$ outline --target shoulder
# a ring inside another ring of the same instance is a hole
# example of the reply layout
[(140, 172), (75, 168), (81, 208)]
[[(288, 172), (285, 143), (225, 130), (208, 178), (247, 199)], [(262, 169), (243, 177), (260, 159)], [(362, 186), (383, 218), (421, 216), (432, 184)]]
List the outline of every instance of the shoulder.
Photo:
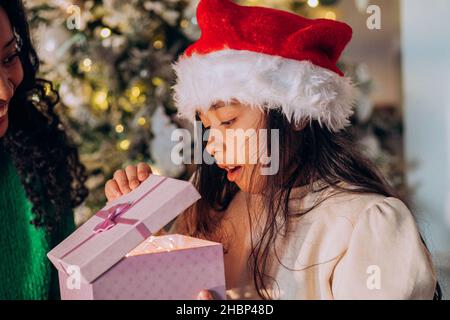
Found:
[(314, 195), (309, 194), (298, 202), (290, 200), (290, 204), (303, 210), (313, 208), (305, 214), (290, 220), (289, 227), (290, 232), (304, 239), (307, 244), (314, 244), (315, 250), (322, 246), (326, 246), (329, 252), (326, 257), (337, 256), (346, 250), (351, 237), (357, 227), (364, 225), (365, 228), (371, 229), (380, 227), (381, 224), (387, 225), (391, 224), (390, 220), (395, 221), (401, 216), (412, 216), (407, 207), (399, 199), (388, 197), (378, 194), (361, 194), (329, 188)]
[(334, 193), (328, 197), (307, 215), (304, 220), (310, 224), (312, 230), (316, 230), (326, 231), (332, 239), (337, 235), (343, 239), (341, 241), (343, 249), (347, 247), (352, 238), (358, 237), (360, 232), (363, 235), (373, 235), (388, 241), (395, 238), (399, 239), (404, 238), (420, 240), (420, 234), (414, 217), (411, 211), (402, 200), (396, 198), (374, 193), (359, 194), (354, 192), (345, 191)]
[[(331, 197), (309, 213), (305, 220), (297, 225), (298, 230), (305, 230), (304, 240), (300, 249), (298, 258), (308, 265), (326, 262), (333, 264), (332, 289), (335, 298), (353, 299), (364, 298), (392, 298), (396, 299), (411, 298), (432, 298), (436, 281), (436, 276), (430, 254), (422, 240), (415, 220), (411, 212), (404, 202), (397, 198), (384, 196), (379, 194), (358, 194), (350, 192), (342, 192)], [(376, 269), (381, 271), (381, 289), (373, 290), (367, 283), (371, 278), (369, 273)]]
[(382, 299), (432, 299), (437, 279), (431, 256), (422, 239), (416, 222), (409, 208), (399, 199), (392, 197), (381, 197), (374, 200), (370, 199), (364, 209), (353, 217), (353, 223), (346, 247), (345, 252), (337, 262), (334, 272), (333, 292), (336, 298), (350, 299), (355, 298)]
[(397, 198), (375, 193), (358, 193), (351, 191), (353, 187), (347, 184), (340, 183), (349, 190), (344, 191), (336, 188), (329, 188), (319, 193), (313, 197), (313, 200), (309, 200), (307, 205), (311, 206), (317, 203), (317, 206), (306, 215), (305, 219), (311, 222), (323, 220), (332, 220), (341, 219), (345, 220), (353, 227), (364, 220), (367, 219), (376, 224), (383, 223), (393, 224), (406, 223), (411, 223), (415, 226), (414, 218), (410, 210), (403, 201)]
[[(379, 194), (359, 194), (352, 192), (342, 192), (330, 194), (313, 209), (306, 214), (290, 221), (288, 230), (292, 239), (301, 239), (296, 241), (298, 250), (305, 251), (305, 242), (312, 252), (321, 253), (314, 255), (314, 263), (336, 259), (346, 253), (351, 245), (358, 248), (359, 244), (364, 251), (364, 245), (370, 246), (381, 245), (391, 242), (406, 247), (413, 243), (422, 250), (422, 245), (419, 231), (413, 215), (404, 202), (397, 198), (389, 197)], [(312, 259), (308, 253), (306, 260)]]

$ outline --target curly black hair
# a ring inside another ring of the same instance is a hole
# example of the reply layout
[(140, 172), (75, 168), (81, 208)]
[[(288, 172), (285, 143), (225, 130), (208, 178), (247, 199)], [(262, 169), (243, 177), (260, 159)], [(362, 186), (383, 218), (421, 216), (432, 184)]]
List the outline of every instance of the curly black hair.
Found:
[[(10, 102), (11, 107), (9, 112), (10, 124), (7, 132), (2, 142), (5, 148), (11, 156), (27, 195), (33, 206), (34, 217), (31, 223), (38, 227), (45, 227), (48, 232), (56, 232), (60, 221), (67, 212), (67, 208), (73, 208), (81, 204), (87, 196), (88, 191), (84, 184), (87, 178), (84, 166), (80, 162), (76, 147), (67, 135), (64, 127), (55, 111), (55, 107), (59, 101), (59, 95), (53, 88), (50, 82), (37, 77), (39, 66), (39, 60), (31, 42), (29, 28), (24, 7), (21, 0), (0, 1), (0, 5), (5, 11), (9, 19), (20, 47), (20, 58), (24, 72), (24, 78)], [(45, 210), (51, 206), (52, 210)]]

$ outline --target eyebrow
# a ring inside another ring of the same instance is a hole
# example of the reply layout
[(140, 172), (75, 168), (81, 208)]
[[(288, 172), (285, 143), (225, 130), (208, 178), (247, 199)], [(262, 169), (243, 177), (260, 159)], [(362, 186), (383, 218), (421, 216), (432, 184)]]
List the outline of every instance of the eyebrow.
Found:
[[(226, 107), (228, 105), (220, 105), (217, 103), (215, 103), (213, 104), (209, 107), (215, 110)], [(201, 112), (197, 111), (195, 112), (195, 116), (199, 118), (200, 120), (200, 113)]]
[(8, 47), (12, 44), (14, 43), (15, 39), (15, 37), (12, 37), (14, 38), (10, 38), (12, 39), (8, 41), (3, 47), (3, 49), (7, 48)]
[(225, 105), (214, 104), (210, 107), (213, 108), (214, 110), (218, 110), (217, 109), (225, 107)]

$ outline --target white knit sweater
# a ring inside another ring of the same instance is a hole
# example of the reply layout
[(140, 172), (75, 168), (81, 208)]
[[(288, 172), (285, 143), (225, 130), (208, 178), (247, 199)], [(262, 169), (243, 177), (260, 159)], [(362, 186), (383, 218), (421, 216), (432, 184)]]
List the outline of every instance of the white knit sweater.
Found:
[[(432, 299), (436, 282), (436, 277), (430, 255), (422, 243), (415, 221), (408, 208), (399, 199), (373, 194), (362, 195), (348, 192), (333, 195), (333, 196), (305, 215), (290, 222), (286, 237), (278, 237), (275, 248), (282, 265), (278, 262), (273, 248), (270, 253), (268, 269), (271, 276), (275, 278), (277, 284), (269, 282), (269, 289), (273, 299)], [(259, 299), (252, 285), (252, 277), (247, 261), (251, 249), (248, 216), (252, 212), (255, 233), (252, 237), (258, 237), (258, 227), (255, 218), (259, 217), (264, 221), (264, 210), (260, 196), (239, 192), (228, 207), (222, 225), (226, 232), (229, 251), (224, 257), (227, 289), (227, 296), (231, 299)], [(290, 212), (294, 212), (311, 205), (334, 190), (314, 192), (301, 187), (293, 189), (289, 203)], [(177, 227), (183, 220), (182, 214), (171, 228), (170, 233), (180, 233)], [(248, 210), (245, 195), (249, 197), (251, 211)], [(318, 181), (313, 190), (318, 189), (323, 185)]]

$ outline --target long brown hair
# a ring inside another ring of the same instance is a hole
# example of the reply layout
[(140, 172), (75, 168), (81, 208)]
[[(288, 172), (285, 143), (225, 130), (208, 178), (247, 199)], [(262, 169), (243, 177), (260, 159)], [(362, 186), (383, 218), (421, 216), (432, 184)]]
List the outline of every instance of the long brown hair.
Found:
[[(325, 188), (331, 188), (340, 192), (351, 192), (361, 194), (378, 194), (388, 197), (395, 197), (407, 203), (389, 184), (378, 170), (358, 149), (350, 133), (346, 131), (332, 132), (324, 128), (316, 121), (310, 121), (300, 130), (294, 130), (293, 126), (279, 110), (271, 110), (265, 113), (266, 129), (279, 129), (279, 174), (267, 176), (263, 190), (267, 215), (261, 237), (254, 243), (251, 235), (251, 251), (248, 262), (253, 272), (253, 282), (258, 295), (263, 299), (272, 299), (271, 295), (268, 293), (266, 279), (274, 279), (266, 272), (270, 247), (274, 244), (280, 228), (286, 229), (289, 218), (301, 216), (312, 210), (335, 193), (322, 199), (311, 207), (294, 214), (289, 212), (288, 204), (292, 189), (298, 186), (305, 186), (312, 191), (315, 181), (324, 181)], [(225, 171), (219, 168), (216, 163), (211, 165), (203, 163), (196, 167), (193, 182), (203, 197), (183, 215), (184, 223), (178, 226), (185, 232), (193, 236), (220, 241), (217, 237), (222, 214), (239, 190), (235, 184), (227, 180)], [(441, 299), (442, 295), (439, 284), (437, 282), (434, 299)], [(344, 182), (351, 186), (349, 190), (339, 182)], [(282, 226), (277, 224), (281, 215)], [(271, 148), (269, 139), (268, 143), (269, 153)], [(207, 145), (203, 141), (203, 151)], [(249, 217), (251, 227), (251, 214)]]
[[(70, 209), (82, 204), (88, 193), (85, 183), (87, 176), (84, 167), (79, 159), (77, 148), (68, 136), (62, 123), (55, 109), (59, 101), (58, 93), (53, 89), (51, 82), (38, 78), (39, 60), (31, 41), (29, 27), (25, 13), (25, 9), (21, 0), (0, 1), (0, 7), (4, 9), (17, 36), (17, 41), (21, 43), (20, 58), (24, 72), (24, 78), (11, 100), (10, 123), (7, 133), (0, 143), (11, 156), (14, 165), (17, 170), (27, 195), (33, 206), (34, 215), (31, 223), (37, 227), (41, 227), (58, 239), (57, 234), (61, 231), (59, 227), (66, 219), (65, 215), (72, 214)], [(50, 205), (54, 210), (48, 210)]]

